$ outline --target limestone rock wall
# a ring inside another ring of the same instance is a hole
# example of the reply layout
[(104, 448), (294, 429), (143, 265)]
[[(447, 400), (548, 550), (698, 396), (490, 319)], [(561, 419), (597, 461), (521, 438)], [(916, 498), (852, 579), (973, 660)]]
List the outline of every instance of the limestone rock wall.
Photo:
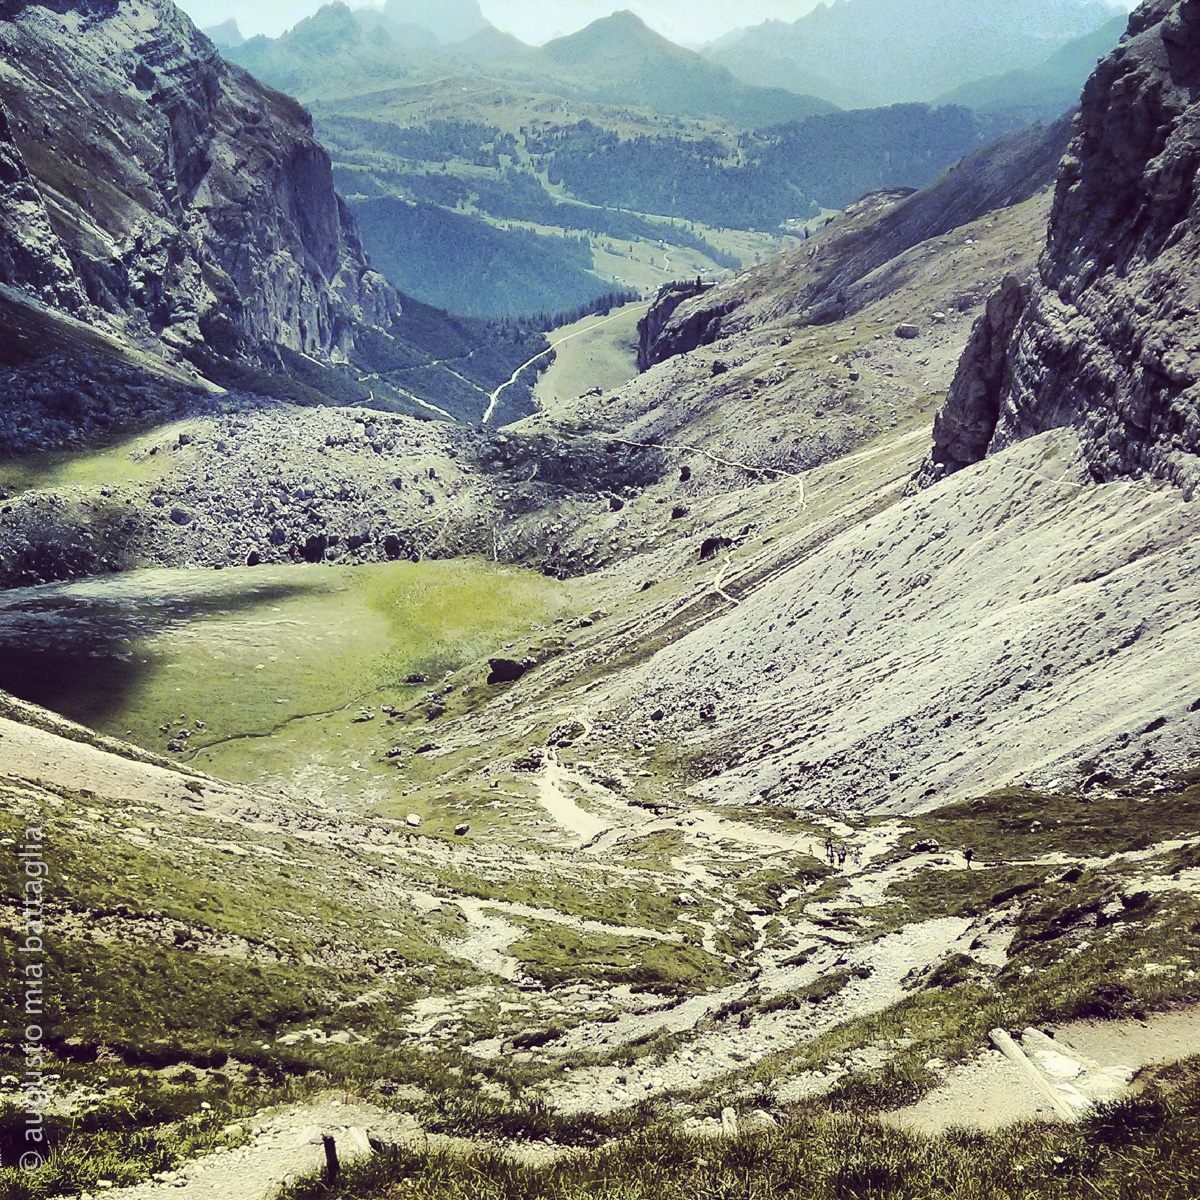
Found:
[(252, 353), (271, 343), (323, 358), (339, 358), (352, 348), (356, 324), (388, 326), (398, 301), (382, 277), (370, 269), (351, 219), (334, 191), (329, 158), (312, 137), (311, 119), (299, 105), (224, 62), (212, 45), (169, 0), (5, 0), (0, 5), (0, 101), (9, 118), (0, 127), (0, 280), (53, 305), (119, 329), (139, 345), (170, 356), (204, 346), (221, 353)]
[(53, 230), (40, 193), (12, 137), (8, 115), (0, 105), (0, 283), (18, 284), (37, 298), (71, 311), (78, 309), (86, 302), (82, 288), (74, 276), (70, 262)]
[(1200, 493), (1200, 194), (1200, 0), (1150, 0), (1132, 15), (1127, 39), (1098, 69), (1086, 87), (1076, 131), (1059, 176), (1046, 247), (1027, 297), (1021, 303), (1011, 291), (995, 305), (1005, 316), (997, 325), (992, 308), (973, 338), (935, 432), (935, 447), (918, 477), (925, 484), (1043, 430), (1069, 426), (1079, 431), (1086, 461), (1094, 478), (1105, 480), (1124, 475), (1156, 477), (1174, 482), (1189, 496)]

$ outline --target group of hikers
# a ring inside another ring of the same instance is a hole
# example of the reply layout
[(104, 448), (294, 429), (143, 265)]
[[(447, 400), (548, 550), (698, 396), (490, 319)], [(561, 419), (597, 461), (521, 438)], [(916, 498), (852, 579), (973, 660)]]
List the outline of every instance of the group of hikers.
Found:
[[(844, 843), (834, 841), (833, 837), (827, 837), (824, 844), (825, 856), (828, 863), (843, 870), (848, 859), (855, 865), (859, 865), (862, 860), (862, 849), (858, 847), (851, 848)], [(968, 870), (972, 869), (973, 860), (975, 856), (972, 848), (966, 847), (961, 851)]]
[(862, 850), (857, 847), (852, 849), (844, 843), (835, 843), (832, 838), (827, 838), (825, 842), (825, 856), (831, 866), (835, 865), (839, 868), (844, 868), (848, 858), (856, 865), (861, 863)]

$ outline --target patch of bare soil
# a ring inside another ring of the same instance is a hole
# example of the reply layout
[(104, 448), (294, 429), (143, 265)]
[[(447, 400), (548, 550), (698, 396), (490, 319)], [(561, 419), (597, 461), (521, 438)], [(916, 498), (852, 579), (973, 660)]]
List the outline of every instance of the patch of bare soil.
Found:
[[(1127, 1090), (1112, 1087), (1121, 1073), (1131, 1077), (1143, 1068), (1167, 1063), (1200, 1053), (1200, 1008), (1153, 1015), (1142, 1021), (1075, 1022), (1049, 1030), (1055, 1049), (1031, 1054), (1030, 1059), (1051, 1089), (1066, 1084), (1086, 1094), (1089, 1080), (1103, 1080), (1097, 1099), (1113, 1098)], [(885, 1114), (884, 1119), (902, 1128), (921, 1133), (939, 1133), (950, 1127), (994, 1129), (1018, 1120), (1057, 1118), (1056, 1107), (1025, 1069), (994, 1048), (948, 1073), (942, 1085), (912, 1106)]]

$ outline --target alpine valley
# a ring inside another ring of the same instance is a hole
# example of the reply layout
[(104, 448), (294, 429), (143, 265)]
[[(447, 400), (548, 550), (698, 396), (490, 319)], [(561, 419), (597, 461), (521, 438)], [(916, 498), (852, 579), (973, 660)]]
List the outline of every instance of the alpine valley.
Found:
[(1200, 627), (1200, 1), (1149, 0), (1129, 16), (1076, 0), (839, 0), (792, 25), (745, 29), (700, 52), (674, 46), (627, 12), (534, 48), (496, 30), (472, 1), (323, 7), (279, 38), (243, 38), (232, 22), (202, 33), (168, 0), (0, 0), (0, 1018), (0, 1183), (11, 1198), (716, 1200), (1182, 1200), (1200, 1195)]

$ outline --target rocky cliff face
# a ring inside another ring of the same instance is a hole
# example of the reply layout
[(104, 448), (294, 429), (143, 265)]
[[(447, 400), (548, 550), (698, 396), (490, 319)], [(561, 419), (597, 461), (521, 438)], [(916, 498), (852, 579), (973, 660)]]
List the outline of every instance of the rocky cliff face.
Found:
[(710, 342), (715, 336), (719, 318), (705, 305), (691, 305), (689, 320), (679, 325), (672, 325), (671, 320), (677, 309), (685, 302), (704, 295), (710, 288), (698, 280), (694, 282), (679, 282), (667, 284), (660, 288), (652, 305), (638, 324), (639, 343), (637, 363), (639, 371), (644, 372), (656, 363), (681, 353), (685, 353), (701, 344), (704, 337), (711, 333)]
[(300, 106), (222, 61), (213, 46), (168, 0), (3, 0), (0, 11), (0, 226), (0, 280), (62, 311), (119, 331), (141, 348), (170, 358), (206, 350), (228, 355), (250, 354), (273, 344), (328, 360), (348, 354), (358, 325), (388, 325), (397, 300), (381, 276), (370, 269), (351, 221), (333, 188), (329, 159), (312, 137), (310, 117)]
[(1060, 174), (1045, 251), (1028, 294), (1019, 295), (1009, 286), (977, 328), (935, 431), (935, 445), (917, 480), (925, 485), (1026, 437), (1052, 428), (1070, 426), (1079, 431), (1089, 469), (1098, 480), (1127, 475), (1167, 478), (1194, 496), (1200, 489), (1200, 284), (1200, 201), (1194, 184), (1200, 164), (1200, 16), (1198, 0), (1152, 0), (1132, 15), (1128, 39), (1099, 68), (1087, 86), (1077, 129)]

